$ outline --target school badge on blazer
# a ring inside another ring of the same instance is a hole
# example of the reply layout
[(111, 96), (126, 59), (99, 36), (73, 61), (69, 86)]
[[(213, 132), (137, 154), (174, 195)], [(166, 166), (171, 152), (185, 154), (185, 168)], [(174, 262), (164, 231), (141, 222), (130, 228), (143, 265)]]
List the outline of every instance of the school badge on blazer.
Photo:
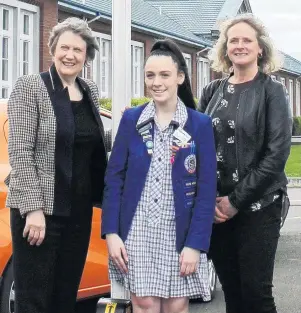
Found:
[(100, 298), (97, 304), (96, 311), (96, 313), (132, 313), (132, 309), (131, 302), (130, 300), (122, 299), (104, 298)]

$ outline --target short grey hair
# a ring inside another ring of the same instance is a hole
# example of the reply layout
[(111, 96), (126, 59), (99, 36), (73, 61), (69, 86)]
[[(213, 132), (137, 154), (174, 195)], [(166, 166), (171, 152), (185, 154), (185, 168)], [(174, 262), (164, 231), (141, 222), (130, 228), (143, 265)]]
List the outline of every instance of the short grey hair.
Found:
[(246, 23), (256, 31), (257, 40), (259, 45), (262, 50), (262, 57), (258, 59), (258, 66), (263, 72), (268, 74), (272, 72), (276, 71), (280, 69), (282, 65), (282, 60), (281, 56), (273, 44), (268, 32), (262, 22), (258, 18), (251, 14), (250, 13), (238, 15), (231, 19), (226, 20), (221, 24), (220, 29), (220, 34), (219, 38), (210, 52), (208, 56), (210, 61), (212, 62), (211, 68), (215, 71), (220, 72), (231, 73), (232, 64), (229, 58), (226, 53), (227, 49), (228, 34), (228, 30), (235, 25), (239, 23)]
[(96, 52), (99, 48), (96, 38), (94, 37), (91, 29), (86, 21), (76, 17), (69, 17), (52, 28), (48, 42), (48, 46), (50, 50), (50, 54), (53, 56), (60, 36), (66, 31), (70, 31), (78, 35), (85, 41), (87, 46), (86, 57), (86, 63), (94, 60)]

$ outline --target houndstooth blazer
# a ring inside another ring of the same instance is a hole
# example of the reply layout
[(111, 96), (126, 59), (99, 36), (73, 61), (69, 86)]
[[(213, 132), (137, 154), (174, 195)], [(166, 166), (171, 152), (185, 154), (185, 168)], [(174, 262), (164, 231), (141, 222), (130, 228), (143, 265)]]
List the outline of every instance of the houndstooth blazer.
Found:
[[(8, 186), (8, 193), (6, 203), (6, 207), (19, 208), (21, 215), (39, 209), (43, 209), (44, 213), (48, 215), (52, 215), (54, 211), (55, 183), (56, 132), (57, 130), (57, 118), (53, 106), (53, 100), (50, 96), (46, 86), (40, 74), (21, 76), (17, 81), (12, 92), (8, 102), (9, 135), (8, 140), (8, 147), (9, 161), (12, 169), (5, 182)], [(95, 83), (89, 80), (77, 78), (78, 83), (85, 89), (88, 89), (91, 100), (99, 115), (98, 94), (98, 89)], [(105, 144), (103, 126), (100, 117), (99, 118), (99, 123), (104, 145)], [(53, 81), (53, 76), (50, 68), (49, 73), (54, 93), (56, 93)], [(104, 167), (106, 167), (106, 154), (105, 161)]]

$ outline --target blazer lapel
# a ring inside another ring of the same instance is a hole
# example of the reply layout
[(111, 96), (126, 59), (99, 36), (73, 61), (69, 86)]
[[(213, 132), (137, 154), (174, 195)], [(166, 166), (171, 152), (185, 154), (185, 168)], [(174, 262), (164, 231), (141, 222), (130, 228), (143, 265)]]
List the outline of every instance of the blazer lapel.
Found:
[[(172, 174), (174, 178), (174, 174), (175, 175), (180, 177), (182, 174), (181, 169), (185, 168), (184, 167), (184, 163), (185, 159), (184, 157), (185, 156), (186, 158), (190, 153), (190, 148), (181, 148), (176, 152), (174, 162), (172, 166)], [(190, 141), (189, 142), (193, 141), (192, 131), (190, 113), (188, 109), (188, 117), (186, 122), (183, 128), (183, 130), (187, 132), (191, 137)], [(184, 155), (183, 157), (183, 154), (186, 154)]]

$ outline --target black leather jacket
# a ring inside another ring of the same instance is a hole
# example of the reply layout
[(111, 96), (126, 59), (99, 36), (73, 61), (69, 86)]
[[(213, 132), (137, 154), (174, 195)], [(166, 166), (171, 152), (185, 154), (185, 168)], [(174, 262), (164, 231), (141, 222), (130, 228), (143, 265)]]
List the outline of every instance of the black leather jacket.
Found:
[[(241, 93), (237, 114), (236, 130), (235, 128), (237, 163), (239, 181), (233, 193), (229, 195), (230, 202), (237, 208), (241, 210), (247, 210), (252, 203), (260, 200), (263, 196), (280, 189), (286, 187), (287, 179), (284, 170), (286, 162), (290, 152), (292, 129), (292, 117), (286, 88), (279, 82), (273, 80), (266, 74), (259, 72), (255, 78), (253, 84)], [(198, 105), (198, 110), (211, 116), (218, 106), (223, 96), (223, 88), (228, 78), (213, 81), (204, 88), (203, 93)]]

